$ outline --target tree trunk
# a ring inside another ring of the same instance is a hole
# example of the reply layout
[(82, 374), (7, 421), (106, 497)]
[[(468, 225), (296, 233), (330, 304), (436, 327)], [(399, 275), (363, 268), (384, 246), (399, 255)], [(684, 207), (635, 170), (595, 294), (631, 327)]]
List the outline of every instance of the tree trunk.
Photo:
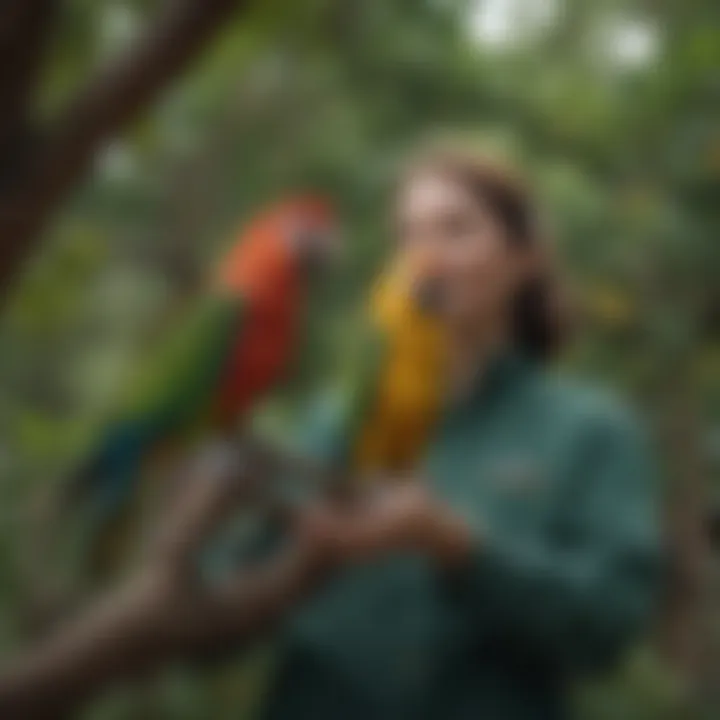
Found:
[(690, 687), (695, 687), (700, 681), (705, 666), (707, 607), (710, 554), (710, 546), (706, 523), (706, 511), (708, 504), (708, 485), (700, 447), (701, 430), (692, 387), (677, 379), (662, 411), (669, 421), (664, 434), (669, 459), (672, 482), (668, 498), (667, 523), (671, 553), (671, 573), (661, 639), (665, 654)]
[(9, 100), (2, 110), (5, 118), (0, 126), (0, 156), (3, 161), (0, 182), (0, 302), (7, 297), (10, 284), (36, 246), (54, 213), (88, 171), (97, 152), (120, 130), (135, 119), (176, 76), (203, 50), (234, 12), (248, 5), (247, 0), (167, 0), (157, 17), (128, 51), (101, 70), (48, 128), (38, 130), (32, 127), (26, 117), (27, 100), (31, 93), (53, 1), (49, 0), (16, 0), (0, 25), (0, 38), (22, 37), (22, 42), (3, 44), (0, 59), (13, 58), (15, 71), (0, 77), (0, 96)]

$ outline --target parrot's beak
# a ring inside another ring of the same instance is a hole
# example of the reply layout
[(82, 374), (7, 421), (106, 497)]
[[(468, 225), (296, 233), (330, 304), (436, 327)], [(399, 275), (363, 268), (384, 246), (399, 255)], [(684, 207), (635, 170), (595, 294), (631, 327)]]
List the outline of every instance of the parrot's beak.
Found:
[(416, 303), (420, 310), (429, 314), (435, 314), (441, 312), (444, 301), (444, 291), (442, 283), (438, 277), (425, 277), (416, 280), (413, 284), (411, 292)]
[(411, 298), (417, 309), (423, 313), (432, 314), (441, 314), (444, 303), (445, 293), (444, 283), (440, 274), (435, 250), (422, 247), (411, 250), (401, 261), (410, 281), (409, 291)]

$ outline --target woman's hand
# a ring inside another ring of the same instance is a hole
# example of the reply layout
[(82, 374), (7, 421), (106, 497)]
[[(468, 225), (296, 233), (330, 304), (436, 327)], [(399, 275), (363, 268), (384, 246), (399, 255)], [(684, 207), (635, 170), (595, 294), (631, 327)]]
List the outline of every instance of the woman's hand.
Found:
[(307, 539), (311, 538), (314, 546), (321, 549), (331, 563), (338, 564), (364, 561), (395, 551), (420, 552), (446, 566), (460, 565), (470, 552), (472, 543), (470, 529), (450, 508), (434, 498), (421, 483), (406, 481), (386, 486), (351, 504), (329, 504), (315, 509), (306, 516), (301, 536)]

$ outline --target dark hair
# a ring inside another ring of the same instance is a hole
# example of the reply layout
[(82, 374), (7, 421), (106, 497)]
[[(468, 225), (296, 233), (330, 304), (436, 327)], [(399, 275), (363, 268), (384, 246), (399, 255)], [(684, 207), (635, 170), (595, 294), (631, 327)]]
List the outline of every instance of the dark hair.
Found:
[(493, 213), (505, 230), (508, 242), (517, 247), (537, 250), (543, 257), (539, 270), (519, 291), (514, 301), (513, 314), (513, 335), (516, 346), (525, 354), (539, 360), (548, 360), (557, 354), (563, 345), (566, 335), (560, 307), (556, 276), (547, 259), (545, 244), (541, 235), (530, 191), (525, 183), (513, 170), (472, 151), (450, 147), (431, 147), (411, 161), (401, 179), (402, 186), (417, 175), (427, 173), (440, 173), (458, 182)]

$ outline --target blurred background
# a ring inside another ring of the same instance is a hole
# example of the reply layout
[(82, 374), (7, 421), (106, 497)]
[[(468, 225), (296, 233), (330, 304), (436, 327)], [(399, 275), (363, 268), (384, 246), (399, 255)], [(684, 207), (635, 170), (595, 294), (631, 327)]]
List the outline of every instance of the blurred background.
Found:
[[(66, 0), (43, 8), (44, 58), (38, 67), (3, 63), (3, 99), (33, 90), (34, 102), (22, 110), (41, 127), (60, 127), (49, 142), (22, 127), (21, 140), (0, 132), (0, 149), (12, 150), (0, 174), (0, 226), (3, 289), (0, 328), (0, 650), (5, 658), (31, 635), (30, 602), (37, 568), (28, 567), (32, 515), (39, 498), (79, 456), (144, 354), (182, 319), (209, 264), (227, 244), (241, 220), (264, 202), (298, 186), (328, 189), (342, 202), (351, 249), (345, 273), (329, 291), (319, 327), (289, 388), (266, 412), (268, 424), (282, 432), (295, 410), (330, 371), (330, 346), (340, 346), (353, 331), (354, 308), (388, 243), (387, 199), (394, 163), (420, 139), (432, 133), (454, 133), (519, 162), (533, 177), (581, 309), (582, 333), (567, 362), (577, 371), (621, 389), (643, 409), (661, 448), (668, 534), (674, 554), (675, 581), (654, 634), (615, 676), (579, 693), (578, 705), (587, 720), (720, 717), (720, 561), (712, 546), (713, 516), (720, 503), (720, 9), (716, 0), (667, 3), (638, 0), (305, 0), (247, 3), (207, 2), (194, 23), (169, 44), (161, 29), (180, 33), (161, 7), (193, 3), (143, 0)], [(90, 710), (90, 718), (237, 718), (231, 703), (198, 674), (177, 671), (150, 685), (117, 693)], [(146, 63), (139, 80), (155, 87), (131, 91), (111, 68), (134, 57)], [(16, 157), (40, 158), (49, 151), (46, 176), (11, 174)], [(188, 56), (170, 73), (160, 51), (164, 44)], [(77, 107), (98, 116), (61, 127)], [(12, 40), (0, 16), (0, 58)], [(76, 144), (77, 153), (51, 155), (62, 143)], [(148, 54), (133, 50), (139, 38)], [(106, 101), (117, 89), (121, 102)]]

